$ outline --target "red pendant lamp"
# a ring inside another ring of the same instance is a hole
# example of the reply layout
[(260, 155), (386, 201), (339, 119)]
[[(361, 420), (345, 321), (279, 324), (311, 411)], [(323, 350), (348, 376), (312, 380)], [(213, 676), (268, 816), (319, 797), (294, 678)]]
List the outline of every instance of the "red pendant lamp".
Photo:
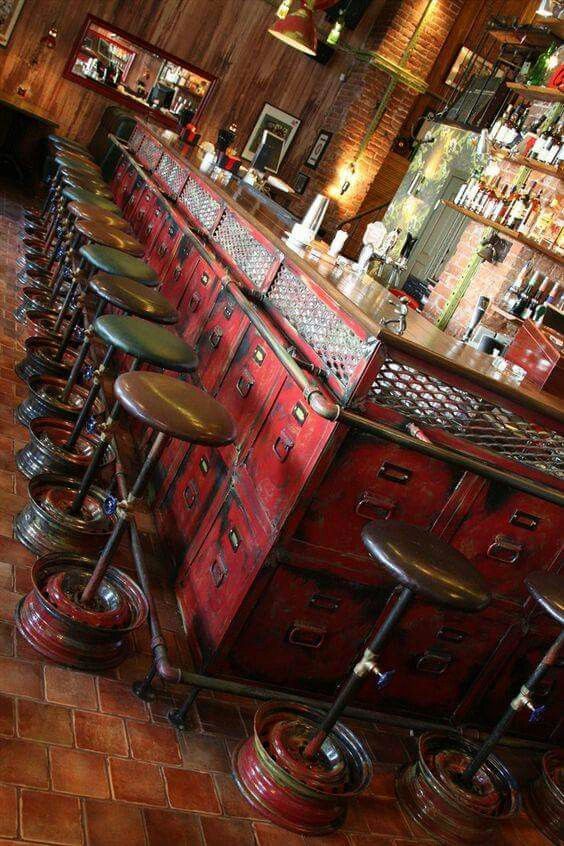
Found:
[(317, 10), (324, 10), (335, 4), (336, 0), (300, 0), (299, 6), (294, 12), (290, 12), (285, 18), (277, 20), (268, 31), (273, 36), (296, 49), (308, 55), (315, 56), (317, 52), (317, 34), (313, 16), (313, 12)]

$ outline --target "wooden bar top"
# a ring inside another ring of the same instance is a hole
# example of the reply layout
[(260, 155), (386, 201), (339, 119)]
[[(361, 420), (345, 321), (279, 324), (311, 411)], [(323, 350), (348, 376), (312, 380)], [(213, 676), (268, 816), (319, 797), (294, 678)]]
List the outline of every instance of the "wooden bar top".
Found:
[(273, 213), (272, 204), (262, 203), (255, 192), (249, 192), (235, 179), (226, 186), (221, 186), (199, 170), (193, 154), (186, 159), (167, 140), (168, 133), (142, 123), (143, 127), (154, 136), (170, 155), (186, 166), (221, 200), (247, 221), (290, 262), (301, 271), (305, 283), (311, 280), (371, 336), (383, 340), (387, 345), (403, 351), (472, 382), (519, 405), (528, 407), (559, 422), (564, 422), (564, 405), (558, 397), (538, 389), (527, 379), (518, 384), (507, 375), (494, 370), (491, 365), (492, 357), (478, 351), (441, 331), (422, 315), (409, 309), (406, 332), (400, 336), (382, 326), (382, 320), (394, 317), (393, 295), (377, 281), (367, 277), (348, 287), (344, 284), (335, 285), (318, 272), (315, 265), (291, 249), (285, 241), (286, 224)]

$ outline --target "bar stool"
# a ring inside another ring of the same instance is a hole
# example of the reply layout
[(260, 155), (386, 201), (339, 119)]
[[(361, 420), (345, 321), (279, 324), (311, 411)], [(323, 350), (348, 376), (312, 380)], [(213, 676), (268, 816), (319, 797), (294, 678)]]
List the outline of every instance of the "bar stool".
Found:
[[(159, 324), (170, 325), (177, 323), (179, 319), (179, 314), (162, 294), (133, 280), (103, 273), (99, 273), (90, 279), (88, 287), (95, 297), (95, 308), (93, 317), (88, 327), (84, 331), (84, 337), (68, 379), (53, 376), (41, 375), (32, 376), (27, 382), (31, 392), (16, 410), (16, 417), (24, 425), (28, 426), (32, 420), (38, 417), (49, 417), (56, 416), (68, 420), (75, 421), (88, 395), (88, 389), (78, 384), (82, 369), (90, 352), (92, 333), (92, 323), (101, 316), (108, 303), (128, 315), (133, 315)], [(96, 398), (91, 414), (98, 416), (102, 410)]]
[(136, 372), (118, 376), (114, 388), (116, 397), (127, 413), (157, 433), (149, 453), (126, 499), (114, 500), (116, 519), (112, 533), (97, 561), (66, 553), (55, 553), (38, 560), (32, 569), (33, 590), (17, 605), (16, 618), (17, 628), (36, 651), (54, 661), (82, 669), (100, 671), (119, 665), (127, 653), (127, 636), (146, 621), (147, 603), (135, 584), (112, 564), (124, 531), (135, 510), (167, 441), (171, 437), (190, 443), (218, 447), (234, 442), (235, 424), (228, 412), (210, 396), (189, 384), (162, 374)]
[(365, 788), (371, 776), (371, 758), (358, 739), (338, 720), (369, 674), (376, 676), (378, 688), (390, 682), (393, 671), (384, 672), (377, 664), (377, 655), (393, 628), (416, 595), (437, 605), (475, 614), (487, 606), (491, 598), (482, 579), (464, 556), (434, 535), (402, 522), (374, 521), (363, 528), (362, 539), (371, 556), (394, 579), (400, 589), (394, 605), (341, 689), (334, 703), (324, 717), (318, 710), (292, 703), (267, 703), (258, 709), (254, 722), (254, 735), (239, 747), (234, 760), (234, 773), (239, 790), (252, 805), (278, 825), (303, 834), (320, 834), (328, 832), (343, 824), (347, 799)]
[[(90, 419), (92, 402), (97, 396), (100, 382), (95, 382), (74, 424), (56, 419), (37, 419), (29, 426), (34, 438), (17, 454), (16, 463), (25, 475), (32, 478), (29, 487), (30, 503), (15, 517), (14, 536), (36, 555), (71, 549), (78, 552), (93, 552), (100, 548), (111, 530), (114, 514), (105, 508), (106, 494), (93, 484), (98, 474), (114, 457), (110, 447), (111, 431), (119, 416), (120, 404), (115, 402), (98, 436), (96, 420)], [(178, 373), (189, 373), (196, 369), (198, 361), (195, 351), (176, 335), (160, 326), (129, 316), (107, 315), (96, 320), (93, 327), (95, 332), (108, 346), (108, 350), (120, 349), (133, 358), (130, 373), (146, 363)], [(62, 475), (46, 475), (45, 471), (59, 473), (66, 462)]]
[[(441, 842), (451, 844), (481, 844), (493, 836), (501, 821), (518, 813), (521, 803), (517, 782), (503, 763), (493, 752), (518, 711), (526, 706), (531, 712), (530, 720), (538, 720), (546, 706), (535, 707), (532, 694), (535, 687), (554, 663), (564, 642), (564, 631), (561, 630), (555, 641), (508, 707), (488, 737), (480, 746), (463, 738), (426, 733), (419, 739), (417, 760), (402, 770), (396, 781), (396, 791), (403, 810), (429, 834)], [(562, 626), (564, 622), (564, 582), (560, 576), (537, 571), (526, 578), (525, 583), (530, 593), (546, 612)], [(551, 831), (554, 820), (550, 813), (557, 810), (560, 827), (564, 818), (562, 792), (555, 789), (554, 773), (549, 770), (530, 804), (532, 817)]]

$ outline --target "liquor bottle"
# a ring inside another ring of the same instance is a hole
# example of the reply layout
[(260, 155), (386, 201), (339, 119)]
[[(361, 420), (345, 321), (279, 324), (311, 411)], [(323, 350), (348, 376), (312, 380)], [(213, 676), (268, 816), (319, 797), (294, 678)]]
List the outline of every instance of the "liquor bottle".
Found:
[(555, 52), (557, 48), (557, 44), (555, 40), (549, 46), (538, 58), (536, 62), (533, 66), (527, 78), (527, 85), (534, 86), (542, 86), (547, 78), (549, 70), (549, 63), (552, 56)]
[(504, 294), (501, 301), (501, 306), (508, 311), (511, 311), (519, 298), (520, 294), (527, 278), (533, 269), (534, 263), (532, 259), (529, 259), (523, 266), (514, 281)]
[(511, 314), (525, 319), (524, 315), (526, 314), (530, 306), (530, 303), (533, 296), (533, 292), (542, 274), (540, 271), (536, 271), (526, 285), (524, 289), (519, 296), (515, 304), (511, 310)]
[(511, 114), (514, 107), (510, 104), (499, 118), (494, 123), (490, 131), (489, 136), (491, 142), (497, 145), (501, 145), (500, 134), (503, 134), (503, 132), (508, 123)]
[(544, 276), (536, 292), (532, 296), (526, 309), (523, 315), (522, 314), (523, 319), (533, 319), (539, 307), (545, 300), (548, 293), (550, 282), (547, 276)]

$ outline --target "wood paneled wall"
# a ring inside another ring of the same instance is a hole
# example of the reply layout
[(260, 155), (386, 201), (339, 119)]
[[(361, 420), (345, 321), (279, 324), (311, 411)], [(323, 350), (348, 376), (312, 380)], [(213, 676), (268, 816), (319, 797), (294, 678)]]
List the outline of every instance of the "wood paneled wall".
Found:
[[(301, 118), (302, 124), (286, 162), (283, 173), (294, 175), (309, 149), (340, 87), (339, 77), (349, 66), (351, 58), (336, 54), (329, 65), (323, 66), (292, 50), (267, 34), (268, 25), (274, 20), (275, 9), (264, 0), (71, 0), (26, 0), (8, 48), (0, 49), (0, 89), (13, 93), (22, 84), (30, 89), (29, 100), (50, 112), (59, 123), (61, 133), (87, 141), (94, 132), (103, 109), (114, 102), (62, 78), (62, 70), (87, 13), (92, 13), (177, 55), (218, 76), (220, 80), (202, 121), (203, 136), (215, 140), (217, 128), (234, 120), (239, 124), (238, 145), (242, 148), (263, 104), (267, 101)], [(42, 49), (38, 66), (30, 67), (29, 62), (49, 24), (57, 21), (59, 35), (55, 51)], [(359, 26), (354, 38), (363, 38)]]

